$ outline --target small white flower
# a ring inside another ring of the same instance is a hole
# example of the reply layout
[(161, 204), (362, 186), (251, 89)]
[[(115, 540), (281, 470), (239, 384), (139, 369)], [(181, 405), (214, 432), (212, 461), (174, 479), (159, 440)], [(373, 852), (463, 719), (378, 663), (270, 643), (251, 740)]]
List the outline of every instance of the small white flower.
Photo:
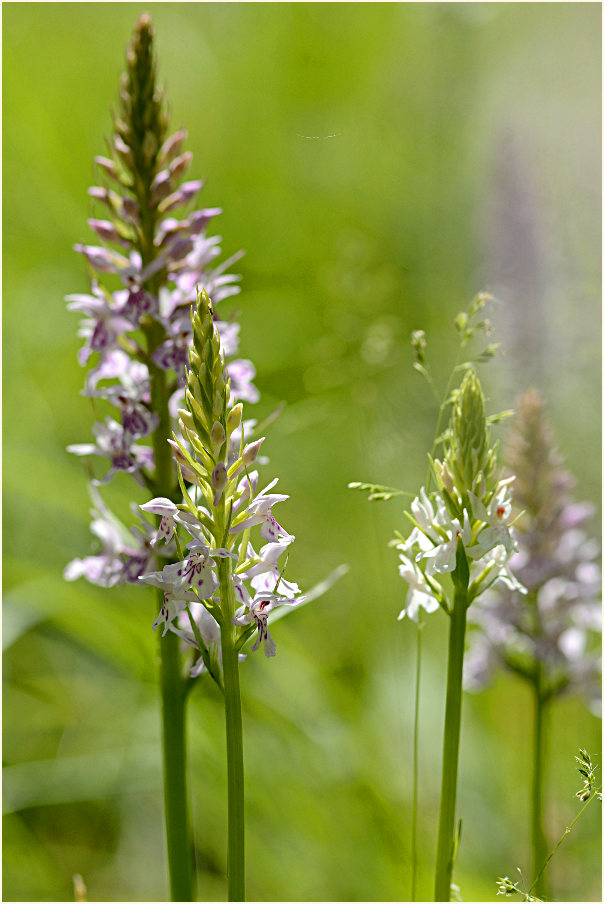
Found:
[(489, 503), (487, 508), (479, 498), (468, 490), (468, 494), (474, 518), (489, 525), (478, 533), (477, 543), (484, 551), (489, 550), (498, 545), (503, 545), (508, 555), (512, 553), (516, 547), (508, 526), (512, 509), (508, 485), (509, 481), (502, 481)]
[[(285, 580), (281, 575), (277, 560), (290, 545), (293, 538), (289, 536), (280, 538), (276, 541), (266, 544), (260, 551), (259, 555), (260, 561), (248, 569), (242, 577), (250, 579), (251, 585), (257, 592), (274, 592), (278, 583), (278, 589), (281, 595), (291, 599), (300, 593), (300, 589), (296, 583)], [(256, 555), (252, 551), (252, 558)]]
[(433, 575), (435, 572), (441, 574), (455, 571), (456, 563), (457, 541), (460, 536), (466, 549), (471, 542), (472, 532), (467, 511), (464, 510), (463, 528), (458, 519), (452, 519), (447, 530), (448, 539), (440, 542), (430, 550), (420, 552), (417, 557), (418, 561), (425, 558), (429, 560), (426, 569), (426, 574)]
[(266, 492), (276, 484), (276, 479), (249, 502), (245, 510), (235, 520), (234, 524), (231, 528), (230, 533), (237, 533), (257, 525), (261, 525), (261, 536), (268, 541), (275, 541), (281, 538), (289, 538), (290, 543), (294, 539), (293, 535), (289, 535), (276, 520), (272, 514), (272, 506), (278, 502), (287, 500), (289, 496), (282, 494), (270, 494)]
[(398, 620), (402, 620), (405, 616), (416, 622), (418, 621), (420, 605), (428, 613), (434, 612), (439, 608), (439, 604), (426, 581), (424, 576), (417, 566), (415, 562), (404, 554), (399, 554), (402, 565), (399, 565), (399, 574), (409, 585), (405, 606), (398, 616)]
[(198, 599), (192, 592), (180, 592), (177, 596), (169, 591), (164, 593), (164, 600), (157, 618), (153, 624), (153, 631), (158, 625), (163, 624), (162, 637), (171, 629), (173, 620), (184, 611), (188, 603)]
[[(447, 528), (450, 524), (450, 519), (448, 515), (443, 501), (440, 496), (435, 495), (436, 513), (424, 487), (420, 491), (420, 495), (413, 500), (410, 507), (415, 520), (421, 531), (431, 539), (435, 543), (439, 543), (441, 539), (441, 535), (436, 528)], [(419, 533), (416, 528), (414, 533)]]
[(268, 629), (268, 615), (277, 606), (285, 605), (292, 606), (300, 604), (305, 601), (305, 597), (299, 597), (295, 599), (290, 599), (268, 592), (258, 592), (252, 600), (242, 581), (233, 581), (236, 589), (236, 597), (243, 600), (243, 604), (235, 613), (231, 623), (242, 626), (254, 623), (258, 630), (258, 637), (251, 649), (253, 653), (263, 643), (265, 655), (270, 658), (275, 655), (276, 645)]
[[(234, 554), (225, 549), (219, 549), (211, 550), (200, 541), (194, 539), (186, 546), (191, 550), (191, 554), (183, 561), (166, 565), (163, 570), (142, 575), (139, 580), (160, 588), (178, 599), (208, 599), (220, 585), (215, 570), (215, 558), (228, 556), (236, 558)], [(195, 591), (191, 596), (186, 596), (187, 592)]]
[(178, 507), (169, 499), (165, 497), (156, 497), (150, 501), (139, 506), (145, 512), (161, 516), (161, 520), (155, 540), (153, 542), (153, 546), (162, 539), (168, 542), (174, 534), (176, 527), (176, 517), (179, 513)]
[(527, 589), (517, 579), (508, 568), (509, 554), (506, 548), (501, 544), (498, 545), (487, 551), (483, 558), (481, 563), (488, 567), (494, 563), (494, 568), (489, 573), (489, 579), (482, 592), (499, 580), (511, 590), (515, 590), (522, 594), (527, 594)]

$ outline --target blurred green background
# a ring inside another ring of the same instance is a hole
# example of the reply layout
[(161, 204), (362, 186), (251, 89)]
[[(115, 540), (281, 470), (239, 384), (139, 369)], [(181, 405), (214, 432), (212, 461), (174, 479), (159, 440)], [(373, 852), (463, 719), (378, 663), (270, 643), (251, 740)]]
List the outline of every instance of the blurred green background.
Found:
[[(243, 670), (249, 900), (407, 900), (410, 893), (409, 857), (415, 631), (396, 619), (406, 591), (387, 540), (404, 525), (400, 500), (376, 505), (346, 489), (350, 480), (371, 480), (417, 491), (423, 479), (436, 416), (428, 389), (411, 367), (410, 331), (426, 328), (434, 372), (442, 384), (454, 354), (453, 316), (481, 289), (498, 298), (493, 318), (507, 354), (483, 370), (492, 410), (512, 405), (517, 392), (533, 384), (545, 391), (559, 444), (578, 480), (578, 497), (600, 502), (600, 8), (593, 3), (270, 4), (152, 3), (161, 78), (167, 85), (173, 126), (185, 125), (195, 157), (190, 177), (207, 179), (201, 203), (225, 208), (217, 223), (226, 254), (244, 247), (242, 296), (224, 303), (241, 311), (242, 353), (257, 363), (261, 418), (283, 399), (288, 407), (270, 430), (268, 471), (292, 497), (280, 514), (297, 539), (287, 572), (306, 589), (344, 561), (351, 570), (327, 596), (276, 626), (277, 657), (250, 656)], [(62, 582), (64, 563), (91, 550), (85, 468), (64, 446), (89, 441), (91, 416), (77, 360), (77, 317), (65, 311), (64, 294), (87, 290), (86, 267), (70, 246), (91, 237), (85, 218), (94, 214), (85, 189), (95, 182), (92, 156), (103, 152), (127, 41), (143, 3), (12, 3), (3, 5), (4, 471), (4, 900), (72, 900), (72, 874), (83, 874), (90, 900), (166, 900), (153, 594)], [(456, 875), (464, 900), (493, 900), (497, 875), (530, 874), (528, 819), (531, 709), (528, 692), (513, 679), (501, 675), (489, 691), (465, 698), (458, 806), (464, 828)], [(200, 897), (225, 899), (225, 786), (223, 716), (214, 688), (201, 680), (190, 707), (190, 759)], [(431, 897), (444, 703), (446, 624), (437, 614), (426, 629), (421, 724), (420, 900)], [(580, 745), (601, 753), (601, 723), (575, 698), (559, 703), (551, 728), (546, 823), (552, 843), (577, 811), (574, 755)], [(594, 804), (552, 861), (551, 878), (558, 900), (600, 900), (600, 816)], [(116, 479), (105, 497), (125, 515), (131, 483)]]

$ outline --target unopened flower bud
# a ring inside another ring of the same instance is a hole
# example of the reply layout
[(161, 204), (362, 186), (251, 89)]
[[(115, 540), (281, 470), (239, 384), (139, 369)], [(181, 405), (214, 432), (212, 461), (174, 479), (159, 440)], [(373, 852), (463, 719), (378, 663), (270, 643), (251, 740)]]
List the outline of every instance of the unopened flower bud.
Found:
[(447, 452), (447, 462), (453, 475), (458, 489), (463, 492), (471, 488), (478, 472), (482, 470), (487, 472), (487, 462), (489, 454), (489, 439), (485, 413), (484, 394), (475, 370), (471, 367), (466, 372), (453, 407), (450, 430), (450, 446)]
[(437, 478), (444, 488), (449, 494), (452, 494), (454, 487), (454, 482), (453, 477), (447, 465), (446, 461), (442, 462), (438, 460), (434, 460), (434, 468)]
[(164, 169), (156, 175), (151, 187), (151, 199), (153, 204), (156, 204), (170, 193), (171, 187), (171, 182), (170, 173)]
[(224, 402), (222, 394), (220, 392), (216, 391), (214, 396), (213, 413), (215, 417), (219, 417), (223, 412)]
[(88, 224), (99, 236), (101, 239), (119, 244), (122, 240), (114, 225), (109, 221), (97, 219), (89, 219)]
[(167, 139), (160, 150), (160, 156), (162, 160), (168, 161), (178, 154), (187, 136), (186, 130), (179, 130)]
[(216, 421), (213, 426), (211, 431), (210, 438), (213, 446), (215, 450), (220, 449), (224, 442), (226, 438), (226, 434), (223, 425), (218, 421)]
[(111, 207), (110, 198), (110, 192), (106, 188), (98, 186), (92, 186), (87, 190), (87, 194), (91, 197)]
[(484, 471), (482, 469), (477, 475), (474, 480), (472, 488), (472, 491), (478, 498), (482, 498), (485, 494), (487, 490), (487, 483), (485, 477)]
[(122, 161), (131, 169), (134, 167), (134, 159), (131, 151), (127, 144), (123, 140), (120, 135), (114, 135), (114, 149)]
[(180, 467), (184, 479), (191, 483), (196, 483), (196, 477), (195, 473), (188, 464), (186, 459), (177, 443), (174, 440), (168, 439), (168, 442), (172, 448), (175, 460)]
[(102, 156), (96, 156), (94, 159), (95, 163), (103, 169), (106, 174), (112, 178), (117, 180), (118, 176), (117, 173), (117, 169), (114, 161), (109, 158)]
[(157, 154), (158, 146), (157, 138), (156, 137), (151, 130), (147, 130), (144, 135), (142, 149), (143, 154), (148, 164), (151, 164)]
[(190, 430), (195, 431), (195, 425), (193, 417), (190, 411), (183, 409), (178, 409), (177, 413), (178, 413), (180, 419), (180, 423)]
[(137, 202), (134, 198), (127, 197), (122, 200), (122, 213), (125, 219), (130, 220), (135, 222), (139, 222), (140, 216), (139, 206)]
[(229, 435), (240, 426), (242, 418), (243, 407), (242, 403), (237, 403), (228, 414), (226, 423), (227, 431)]
[(223, 462), (219, 462), (214, 469), (211, 476), (211, 482), (215, 492), (213, 503), (214, 507), (217, 505), (228, 482), (227, 468)]
[(182, 236), (177, 238), (171, 243), (167, 249), (167, 252), (169, 259), (178, 261), (185, 257), (193, 248), (193, 240), (188, 236)]
[(256, 460), (260, 447), (264, 441), (264, 436), (258, 440), (252, 443), (247, 445), (243, 451), (242, 460), (244, 465), (247, 466), (251, 465)]
[(189, 348), (189, 353), (190, 369), (199, 374), (204, 366), (201, 362), (200, 358), (196, 351), (192, 348)]
[(174, 181), (181, 178), (190, 165), (193, 156), (191, 152), (186, 152), (173, 160), (169, 167), (170, 175)]

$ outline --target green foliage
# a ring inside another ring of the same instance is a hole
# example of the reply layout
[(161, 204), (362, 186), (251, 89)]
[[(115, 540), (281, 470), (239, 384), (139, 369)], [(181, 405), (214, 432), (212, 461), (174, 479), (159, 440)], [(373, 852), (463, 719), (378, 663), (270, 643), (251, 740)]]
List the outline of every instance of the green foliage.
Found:
[(597, 767), (592, 761), (591, 757), (585, 749), (579, 749), (579, 756), (575, 756), (575, 759), (578, 764), (578, 771), (583, 780), (583, 787), (574, 795), (583, 802), (587, 801), (593, 794), (598, 794), (599, 792), (596, 787), (597, 783)]
[(567, 827), (545, 860), (538, 874), (528, 888), (521, 887), (524, 883), (521, 870), (517, 868), (521, 879), (514, 883), (507, 877), (497, 878), (498, 895), (510, 896), (519, 894), (524, 902), (531, 902), (543, 900), (532, 895), (533, 890), (537, 887), (544, 873), (563, 842), (583, 815), (591, 802), (595, 799), (602, 800), (602, 789), (597, 787), (597, 780), (596, 767), (587, 751), (580, 748), (578, 757), (573, 757), (579, 765), (578, 770), (583, 779), (583, 788), (575, 794), (584, 805)]

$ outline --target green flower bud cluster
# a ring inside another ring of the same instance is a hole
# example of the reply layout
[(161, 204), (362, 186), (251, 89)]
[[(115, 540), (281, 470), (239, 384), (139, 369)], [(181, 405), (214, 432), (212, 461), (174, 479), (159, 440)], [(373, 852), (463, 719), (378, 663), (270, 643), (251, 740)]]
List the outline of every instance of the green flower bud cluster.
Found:
[(466, 371), (460, 387), (454, 395), (450, 423), (446, 436), (444, 461), (434, 460), (433, 469), (437, 482), (453, 515), (458, 517), (464, 508), (468, 507), (468, 490), (483, 499), (491, 488), (490, 478), (496, 466), (497, 447), (490, 445), (489, 420), (485, 413), (485, 397), (475, 369), (471, 367)]
[[(215, 505), (217, 479), (221, 484), (221, 494), (226, 484), (226, 468), (225, 461), (229, 435), (241, 421), (241, 404), (227, 413), (230, 394), (228, 380), (225, 380), (225, 364), (221, 352), (219, 336), (214, 327), (213, 306), (205, 290), (198, 290), (196, 310), (192, 310), (193, 348), (189, 350), (190, 367), (187, 371), (187, 384), (185, 388), (185, 409), (178, 409), (180, 430), (193, 451), (193, 455), (174, 437), (173, 447), (182, 474), (196, 483), (210, 505)], [(239, 418), (235, 415), (239, 408)]]
[(447, 454), (447, 460), (457, 486), (462, 492), (471, 488), (476, 475), (486, 467), (489, 449), (489, 433), (486, 422), (484, 396), (477, 374), (473, 369), (469, 369), (465, 375), (452, 411), (450, 444)]
[[(218, 333), (214, 326), (213, 306), (206, 291), (202, 289), (198, 291), (196, 310), (192, 311), (193, 347), (189, 352), (190, 367), (187, 371), (187, 384), (185, 388), (185, 408), (178, 410), (180, 429), (192, 452), (175, 436), (171, 443), (179, 469), (179, 481), (187, 503), (182, 507), (189, 510), (209, 531), (219, 545), (225, 542), (223, 517), (216, 519), (213, 514), (222, 499), (225, 505), (237, 498), (236, 484), (243, 470), (256, 461), (262, 439), (243, 447), (244, 435), (242, 430), (238, 451), (232, 451), (232, 434), (241, 427), (243, 406), (240, 402), (230, 408), (230, 387)], [(203, 496), (211, 513), (210, 518), (194, 504), (186, 490), (183, 479), (196, 484)]]
[(129, 183), (139, 201), (150, 193), (152, 182), (158, 168), (158, 153), (164, 141), (168, 124), (167, 115), (164, 110), (163, 92), (156, 84), (156, 69), (153, 51), (153, 29), (151, 18), (144, 13), (138, 20), (126, 54), (127, 72), (123, 74), (120, 95), (120, 112), (114, 122), (117, 139), (115, 147), (121, 162), (129, 172)]
[(189, 350), (190, 367), (187, 373), (187, 386), (185, 390), (186, 405), (193, 417), (197, 431), (206, 446), (214, 446), (214, 441), (226, 436), (226, 413), (230, 392), (225, 376), (225, 365), (221, 350), (219, 336), (214, 327), (214, 309), (206, 291), (202, 289), (198, 292), (196, 309), (192, 313), (193, 339), (193, 348)]

